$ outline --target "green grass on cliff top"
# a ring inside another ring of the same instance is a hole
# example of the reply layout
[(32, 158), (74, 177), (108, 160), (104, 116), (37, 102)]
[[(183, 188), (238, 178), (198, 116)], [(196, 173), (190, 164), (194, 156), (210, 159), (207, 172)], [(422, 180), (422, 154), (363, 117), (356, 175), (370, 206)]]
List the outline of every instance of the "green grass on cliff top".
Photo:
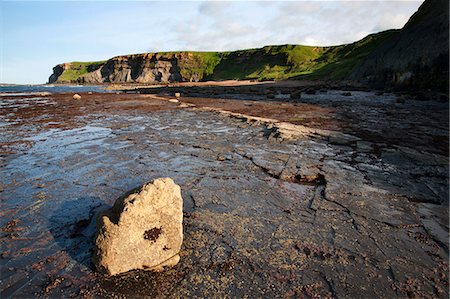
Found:
[(106, 61), (98, 61), (96, 62), (73, 62), (69, 63), (71, 64), (70, 68), (65, 70), (58, 79), (58, 81), (64, 82), (68, 82), (75, 81), (81, 76), (89, 72), (95, 71), (96, 70), (102, 66)]
[(293, 70), (301, 71), (308, 70), (313, 63), (313, 61), (319, 57), (321, 52), (321, 48), (297, 45), (283, 45), (281, 46), (268, 46), (257, 49), (250, 49), (224, 53), (220, 62), (216, 67), (209, 79), (219, 80), (222, 79), (281, 79), (288, 77)]
[[(185, 53), (180, 56), (178, 63), (182, 77), (197, 81), (205, 80), (250, 79), (264, 80), (299, 79), (327, 79), (338, 80), (346, 78), (350, 73), (354, 66), (370, 53), (384, 41), (396, 34), (399, 30), (390, 30), (372, 34), (355, 43), (330, 47), (319, 47), (296, 45), (267, 46), (262, 48), (242, 50), (229, 52), (160, 52), (161, 56)], [(80, 76), (97, 69), (103, 65), (104, 61), (97, 62), (73, 62), (71, 68), (64, 71), (57, 81), (76, 81)]]
[(351, 44), (326, 48), (320, 58), (318, 59), (313, 71), (307, 74), (297, 76), (293, 76), (293, 78), (303, 78), (301, 77), (312, 79), (327, 78), (337, 80), (345, 79), (350, 73), (355, 65), (362, 61), (369, 54), (385, 41), (398, 32), (398, 30), (389, 30), (386, 31), (370, 35), (361, 40)]
[(211, 76), (214, 72), (215, 67), (219, 64), (222, 58), (223, 53), (219, 52), (187, 52), (191, 55), (189, 59), (180, 59), (178, 63), (180, 70), (181, 75), (185, 78), (190, 78), (197, 77), (199, 81), (207, 77)]

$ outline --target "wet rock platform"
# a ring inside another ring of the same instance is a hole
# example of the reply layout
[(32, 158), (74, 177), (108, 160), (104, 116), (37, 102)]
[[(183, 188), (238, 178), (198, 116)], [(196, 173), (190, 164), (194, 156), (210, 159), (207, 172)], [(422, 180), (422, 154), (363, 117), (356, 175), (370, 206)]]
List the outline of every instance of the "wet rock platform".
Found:
[[(338, 90), (303, 96), (301, 102), (293, 103), (256, 98), (242, 99), (180, 97), (176, 103), (171, 96), (128, 94), (81, 94), (81, 100), (74, 101), (71, 94), (1, 96), (0, 121), (0, 187), (1, 297), (183, 297), (361, 297), (448, 297), (448, 103), (433, 101), (398, 102), (393, 94), (377, 95), (371, 92), (353, 91), (349, 97)], [(156, 177), (171, 177), (182, 189), (184, 217), (184, 240), (178, 265), (161, 273), (133, 271), (110, 278), (95, 273), (91, 261), (96, 215), (110, 207), (120, 195)], [(317, 129), (315, 133), (288, 140), (279, 139), (267, 124), (234, 117), (219, 111), (228, 111), (273, 119)], [(339, 138), (341, 133), (354, 138)]]

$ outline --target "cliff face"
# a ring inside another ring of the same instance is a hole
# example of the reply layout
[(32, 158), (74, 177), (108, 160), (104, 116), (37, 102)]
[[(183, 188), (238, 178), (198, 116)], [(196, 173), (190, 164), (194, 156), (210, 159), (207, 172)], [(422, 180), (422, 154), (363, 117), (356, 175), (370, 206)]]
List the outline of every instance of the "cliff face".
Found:
[(376, 49), (364, 59), (362, 63), (355, 67), (348, 78), (361, 81), (377, 87), (392, 87), (406, 89), (439, 89), (448, 92), (449, 60), (449, 0), (426, 0), (398, 34), (392, 37)]
[(79, 79), (84, 83), (95, 83), (110, 82), (114, 83), (119, 82), (136, 82), (171, 81), (179, 75), (179, 70), (177, 66), (177, 60), (174, 58), (161, 58), (157, 59), (155, 55), (142, 54), (142, 55), (121, 56), (110, 59), (99, 69), (94, 72), (84, 75)]
[(330, 47), (316, 47), (297, 45), (268, 46), (261, 48), (235, 51), (231, 52), (180, 52), (150, 53), (120, 56), (101, 62), (75, 62), (57, 65), (49, 79), (49, 83), (89, 83), (93, 84), (102, 83), (143, 83), (238, 79), (278, 80), (283, 79), (300, 77), (332, 79), (344, 79), (353, 67), (357, 63), (384, 40), (396, 31), (387, 31), (371, 35), (353, 44)]
[(61, 63), (63, 64), (59, 64), (53, 68), (53, 73), (49, 78), (49, 83), (51, 83), (56, 82), (61, 75), (62, 75), (65, 70), (70, 68), (70, 63)]
[[(184, 77), (182, 74), (182, 68), (178, 63), (192, 59), (190, 53), (181, 53), (165, 54), (150, 53), (121, 56), (115, 57), (104, 62), (100, 63), (95, 63), (99, 67), (93, 68), (93, 63), (66, 63), (58, 65), (53, 68), (53, 73), (49, 79), (49, 83), (62, 83), (69, 82), (97, 84), (100, 83), (115, 83), (132, 82), (137, 83), (160, 82), (187, 81), (198, 81), (204, 76), (201, 74), (184, 72)], [(84, 69), (77, 66), (84, 64)]]

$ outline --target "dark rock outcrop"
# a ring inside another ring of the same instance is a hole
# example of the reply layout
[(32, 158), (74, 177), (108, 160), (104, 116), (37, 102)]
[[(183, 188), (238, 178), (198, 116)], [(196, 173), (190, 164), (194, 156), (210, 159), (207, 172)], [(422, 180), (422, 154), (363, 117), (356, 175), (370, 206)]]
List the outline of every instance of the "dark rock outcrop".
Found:
[(70, 67), (70, 64), (66, 63), (56, 65), (53, 69), (53, 73), (49, 78), (49, 83), (52, 83), (57, 82), (58, 78), (62, 75), (64, 71)]
[(434, 89), (448, 91), (449, 60), (449, 5), (448, 0), (426, 0), (398, 34), (394, 35), (365, 58), (363, 62), (355, 67), (350, 75), (350, 79), (358, 80), (379, 88), (390, 87), (404, 89)]

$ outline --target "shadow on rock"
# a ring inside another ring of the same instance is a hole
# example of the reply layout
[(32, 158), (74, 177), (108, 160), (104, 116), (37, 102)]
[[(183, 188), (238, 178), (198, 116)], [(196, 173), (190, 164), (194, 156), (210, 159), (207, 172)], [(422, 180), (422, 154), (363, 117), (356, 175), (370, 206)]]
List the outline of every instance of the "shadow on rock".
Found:
[(53, 236), (58, 245), (65, 251), (76, 261), (84, 266), (92, 269), (93, 265), (91, 259), (93, 249), (96, 226), (96, 219), (99, 212), (107, 209), (111, 206), (106, 205), (99, 197), (82, 197), (75, 200), (67, 201), (57, 208), (49, 220), (49, 230)]

